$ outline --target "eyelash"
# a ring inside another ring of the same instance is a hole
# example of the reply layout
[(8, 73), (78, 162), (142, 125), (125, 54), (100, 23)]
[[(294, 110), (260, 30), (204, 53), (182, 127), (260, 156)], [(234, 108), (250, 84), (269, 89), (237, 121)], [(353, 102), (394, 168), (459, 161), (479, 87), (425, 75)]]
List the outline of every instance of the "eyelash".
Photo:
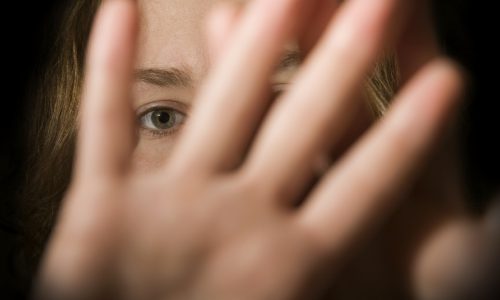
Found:
[[(178, 109), (170, 107), (174, 105), (160, 104), (154, 104), (138, 114), (137, 122), (138, 122), (140, 130), (150, 136), (155, 138), (159, 138), (171, 135), (176, 133), (180, 129), (184, 122), (186, 117), (186, 113), (182, 112)], [(167, 112), (175, 114), (174, 119), (175, 117), (174, 123), (171, 128), (165, 129), (155, 128), (154, 122), (151, 118), (155, 112)]]

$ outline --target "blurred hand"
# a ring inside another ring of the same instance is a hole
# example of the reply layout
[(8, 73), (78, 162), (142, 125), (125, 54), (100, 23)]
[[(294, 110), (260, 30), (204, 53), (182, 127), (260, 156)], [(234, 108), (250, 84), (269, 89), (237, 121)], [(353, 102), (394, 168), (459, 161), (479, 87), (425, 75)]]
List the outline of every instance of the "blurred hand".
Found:
[[(289, 299), (312, 291), (312, 278), (321, 278), (325, 268), (337, 270), (354, 247), (367, 238), (394, 206), (395, 195), (415, 182), (415, 176), (446, 128), (458, 104), (463, 84), (462, 76), (456, 65), (434, 52), (432, 41), (420, 44), (425, 54), (419, 60), (403, 47), (410, 42), (402, 32), (413, 32), (416, 22), (412, 12), (416, 1), (382, 0), (378, 1), (354, 0), (336, 5), (329, 1), (275, 1), (255, 0), (243, 11), (227, 10), (223, 15), (227, 26), (211, 35), (214, 56), (221, 57), (198, 95), (198, 103), (168, 164), (155, 174), (139, 175), (129, 166), (134, 148), (134, 121), (130, 99), (137, 31), (137, 9), (133, 1), (112, 0), (103, 2), (90, 40), (81, 112), (81, 122), (73, 180), (47, 251), (40, 276), (40, 295), (65, 299), (123, 298), (137, 299), (178, 298), (203, 299)], [(364, 80), (387, 45), (400, 48), (404, 85), (386, 116), (363, 135), (323, 175), (303, 200), (304, 191), (315, 174), (314, 163), (334, 150), (343, 132), (355, 124)], [(310, 49), (293, 85), (270, 110), (268, 83), (285, 44), (293, 36), (298, 36)], [(217, 49), (218, 39), (225, 47)]]

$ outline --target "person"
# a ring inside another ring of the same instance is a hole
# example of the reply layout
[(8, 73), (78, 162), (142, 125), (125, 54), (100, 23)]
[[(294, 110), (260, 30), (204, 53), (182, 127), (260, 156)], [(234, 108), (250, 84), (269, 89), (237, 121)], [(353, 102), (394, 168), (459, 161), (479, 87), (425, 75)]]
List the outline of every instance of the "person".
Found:
[[(61, 210), (43, 257), (35, 293), (41, 298), (80, 299), (110, 298), (239, 299), (333, 298), (338, 299), (384, 298), (459, 299), (477, 291), (486, 273), (491, 278), (498, 228), (495, 210), (478, 220), (471, 217), (463, 204), (465, 195), (454, 124), (465, 83), (462, 69), (440, 53), (425, 2), (392, 0), (310, 1), (202, 1), (108, 0), (104, 1), (76, 0), (68, 15), (56, 61), (42, 89), (38, 119), (31, 135), (37, 146), (26, 196), (35, 258), (42, 249), (64, 193)], [(100, 6), (85, 56), (84, 51), (94, 12)], [(205, 18), (214, 4), (218, 5), (206, 23)], [(73, 140), (78, 130), (73, 168)]]

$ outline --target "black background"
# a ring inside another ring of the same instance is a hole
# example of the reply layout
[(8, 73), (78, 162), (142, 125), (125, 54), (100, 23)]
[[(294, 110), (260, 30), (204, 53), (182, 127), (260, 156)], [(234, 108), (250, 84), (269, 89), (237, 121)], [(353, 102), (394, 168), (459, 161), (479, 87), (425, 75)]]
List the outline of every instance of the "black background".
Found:
[[(54, 39), (54, 21), (59, 1), (4, 1), (1, 6), (1, 33), (2, 50), (0, 70), (2, 77), (1, 103), (0, 134), (0, 299), (15, 299), (22, 298), (27, 288), (22, 280), (18, 278), (13, 270), (17, 263), (13, 258), (17, 251), (15, 242), (18, 237), (18, 222), (16, 212), (16, 195), (22, 187), (19, 183), (23, 176), (20, 166), (23, 160), (25, 150), (22, 141), (22, 122), (30, 122), (30, 106), (25, 97), (30, 83), (37, 75), (50, 52), (50, 46)], [(440, 31), (449, 54), (462, 63), (470, 73), (472, 81), (471, 94), (463, 124), (468, 175), (475, 184), (475, 190), (478, 196), (475, 205), (480, 208), (484, 202), (480, 200), (499, 186), (500, 162), (499, 129), (498, 112), (500, 98), (498, 94), (500, 86), (497, 64), (499, 53), (492, 47), (499, 39), (497, 20), (499, 16), (491, 17), (488, 12), (495, 12), (494, 1), (484, 2), (469, 0), (440, 0), (437, 18), (440, 23)]]

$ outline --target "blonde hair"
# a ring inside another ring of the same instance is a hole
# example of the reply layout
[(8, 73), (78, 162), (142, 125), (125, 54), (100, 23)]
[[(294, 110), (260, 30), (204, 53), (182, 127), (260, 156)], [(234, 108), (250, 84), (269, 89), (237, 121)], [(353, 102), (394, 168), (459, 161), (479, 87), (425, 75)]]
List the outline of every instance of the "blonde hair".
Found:
[[(53, 55), (33, 95), (35, 116), (32, 125), (28, 130), (27, 135), (30, 152), (27, 162), (25, 183), (23, 187), (22, 205), (25, 248), (28, 265), (35, 269), (54, 222), (60, 202), (70, 181), (76, 133), (76, 120), (83, 76), (84, 56), (92, 21), (101, 0), (74, 0), (65, 12), (60, 32), (53, 49)], [(397, 80), (396, 66), (393, 58), (387, 58), (377, 65), (373, 74), (367, 81), (367, 91), (373, 112), (378, 116), (382, 115), (393, 95)]]

